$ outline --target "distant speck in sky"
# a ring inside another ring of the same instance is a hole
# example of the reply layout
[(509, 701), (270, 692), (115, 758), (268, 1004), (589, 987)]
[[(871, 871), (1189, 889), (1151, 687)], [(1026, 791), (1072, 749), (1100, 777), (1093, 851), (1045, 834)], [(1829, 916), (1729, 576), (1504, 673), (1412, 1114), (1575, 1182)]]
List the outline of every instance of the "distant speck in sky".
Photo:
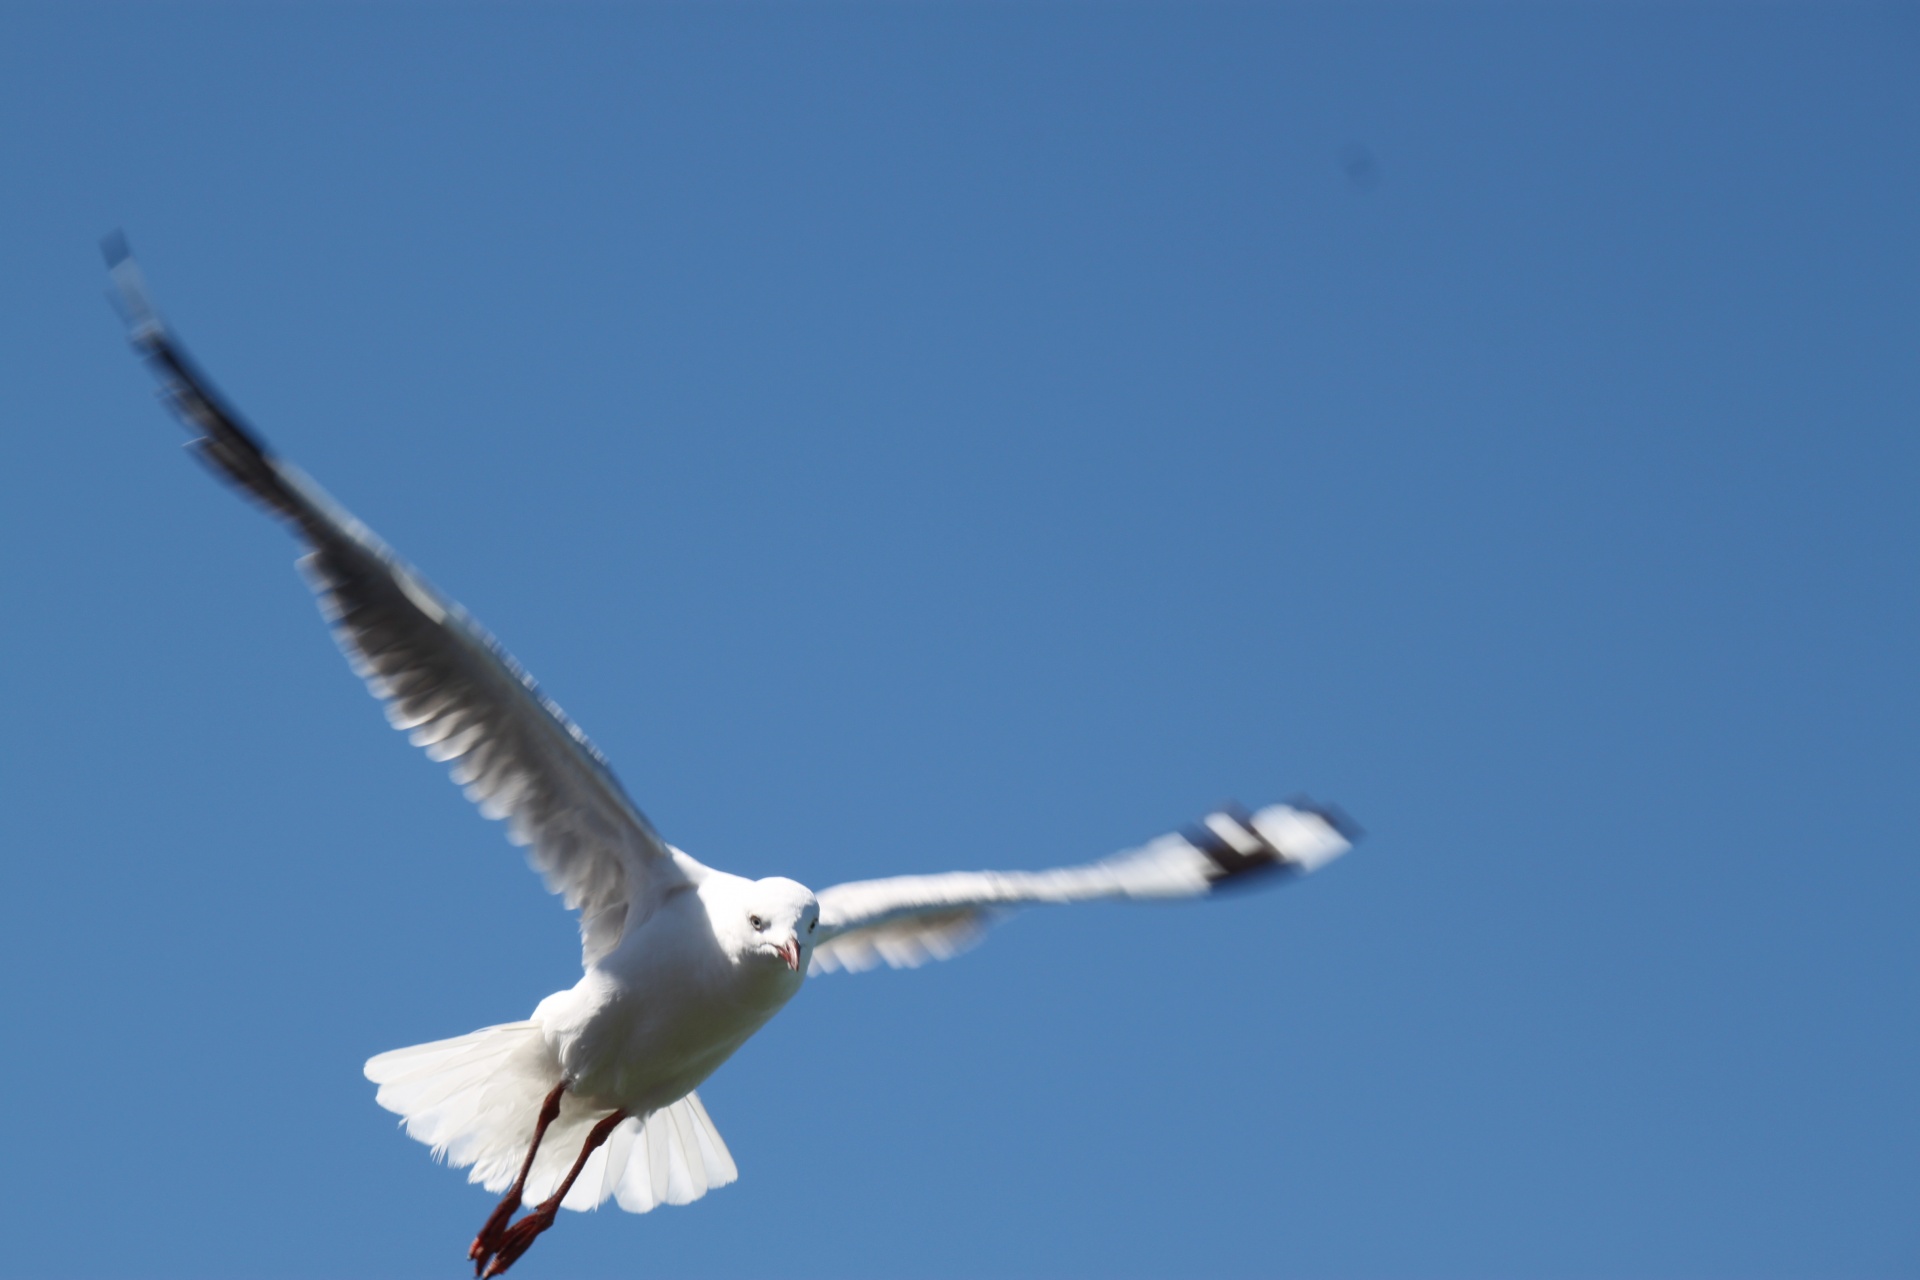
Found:
[(1377, 161), (1369, 148), (1360, 142), (1349, 142), (1340, 150), (1340, 165), (1352, 190), (1364, 192), (1370, 191), (1378, 184), (1379, 176)]

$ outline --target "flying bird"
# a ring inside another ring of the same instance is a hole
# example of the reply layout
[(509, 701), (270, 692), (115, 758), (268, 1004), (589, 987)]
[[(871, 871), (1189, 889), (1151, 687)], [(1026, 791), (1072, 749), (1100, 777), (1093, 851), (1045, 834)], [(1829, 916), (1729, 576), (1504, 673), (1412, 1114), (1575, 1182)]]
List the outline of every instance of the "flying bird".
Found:
[(493, 637), (299, 471), (276, 456), (218, 393), (159, 318), (122, 239), (105, 246), (132, 344), (158, 377), (163, 399), (194, 436), (189, 447), (212, 471), (287, 525), (305, 547), (298, 563), (349, 662), (412, 742), (443, 763), (487, 818), (506, 820), (508, 835), (579, 919), (584, 974), (575, 986), (542, 999), (529, 1018), (376, 1055), (364, 1066), (379, 1105), (403, 1117), (406, 1132), (501, 1198), (468, 1249), (477, 1276), (498, 1276), (514, 1264), (563, 1209), (588, 1210), (611, 1199), (632, 1213), (691, 1201), (737, 1178), (737, 1166), (694, 1090), (797, 994), (809, 974), (948, 959), (976, 941), (995, 917), (1024, 904), (1203, 897), (1230, 886), (1314, 870), (1348, 850), (1356, 833), (1336, 811), (1304, 802), (1212, 812), (1191, 829), (1090, 864), (1040, 871), (988, 871), (902, 876), (834, 885), (817, 893), (789, 878), (748, 879), (709, 867), (663, 840), (583, 733)]

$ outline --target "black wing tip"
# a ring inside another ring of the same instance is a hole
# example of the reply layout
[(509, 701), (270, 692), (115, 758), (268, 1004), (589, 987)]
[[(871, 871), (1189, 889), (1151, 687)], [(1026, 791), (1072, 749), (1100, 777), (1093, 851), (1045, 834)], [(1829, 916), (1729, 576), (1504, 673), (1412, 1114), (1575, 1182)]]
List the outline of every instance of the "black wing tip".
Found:
[(123, 234), (117, 230), (104, 237), (101, 246), (118, 292), (112, 298), (129, 328), (130, 342), (160, 379), (162, 399), (193, 437), (186, 445), (193, 456), (215, 474), (276, 513), (299, 522), (309, 513), (307, 502), (290, 487), (275, 465), (275, 455), (262, 439), (224, 399), (158, 319)]
[(1243, 831), (1255, 847), (1244, 851), (1230, 842), (1204, 820), (1182, 831), (1183, 838), (1206, 857), (1211, 865), (1209, 876), (1212, 891), (1250, 884), (1268, 874), (1293, 870), (1286, 859), (1253, 826), (1250, 812), (1237, 802), (1229, 802), (1210, 811), (1210, 815), (1224, 815)]
[[(1289, 857), (1271, 842), (1255, 824), (1256, 815), (1238, 802), (1228, 801), (1210, 811), (1209, 817), (1181, 832), (1184, 839), (1208, 859), (1211, 891), (1248, 886), (1274, 874), (1291, 875), (1315, 864)], [(1319, 817), (1351, 846), (1364, 835), (1358, 825), (1340, 809), (1297, 796), (1285, 802), (1290, 808)], [(1215, 828), (1213, 817), (1226, 817), (1244, 838), (1236, 841)]]

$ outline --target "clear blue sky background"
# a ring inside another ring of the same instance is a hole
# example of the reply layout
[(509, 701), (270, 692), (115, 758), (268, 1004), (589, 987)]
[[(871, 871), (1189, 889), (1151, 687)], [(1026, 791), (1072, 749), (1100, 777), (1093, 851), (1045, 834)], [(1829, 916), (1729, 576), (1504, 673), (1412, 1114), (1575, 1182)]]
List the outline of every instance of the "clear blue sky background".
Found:
[(821, 979), (702, 1091), (744, 1175), (692, 1208), (566, 1218), (520, 1268), (535, 1276), (1912, 1276), (1920, 1273), (1920, 902), (1915, 563), (1920, 456), (1920, 22), (1911, 8), (109, 6), (0, 9), (0, 312), (7, 849), (0, 932), (8, 1047), (0, 1109), (0, 1271), (31, 1277), (452, 1277), (489, 1200), (399, 1134), (358, 1072), (372, 1052), (518, 1017), (577, 973), (574, 929), (500, 837), (385, 724), (323, 635), (282, 534), (191, 466), (105, 305), (96, 237), (124, 225), (184, 338), (270, 438), (489, 624), (593, 734), (668, 837), (720, 867), (823, 884), (879, 873), (1077, 861), (1179, 826), (1222, 798), (1337, 800), (1371, 831), (1361, 853), (1298, 887), (1181, 909), (1102, 907), (1020, 916), (969, 958), (923, 971)]

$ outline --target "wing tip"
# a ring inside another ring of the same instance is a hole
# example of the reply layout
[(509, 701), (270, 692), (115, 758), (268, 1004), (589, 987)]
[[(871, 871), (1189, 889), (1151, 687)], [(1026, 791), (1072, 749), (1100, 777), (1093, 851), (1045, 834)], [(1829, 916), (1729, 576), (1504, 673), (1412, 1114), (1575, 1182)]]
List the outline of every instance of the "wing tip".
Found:
[(137, 262), (134, 258), (124, 230), (116, 228), (101, 238), (100, 248), (116, 291), (108, 296), (128, 328), (130, 341), (144, 354), (149, 353), (163, 341), (164, 329), (153, 307)]
[(1318, 817), (1330, 827), (1350, 845), (1357, 845), (1366, 835), (1365, 829), (1340, 807), (1334, 804), (1317, 802), (1304, 795), (1297, 795), (1287, 799), (1286, 804), (1291, 808)]
[(115, 269), (123, 262), (131, 258), (131, 249), (124, 230), (116, 227), (101, 237), (100, 247), (109, 270)]
[(1363, 834), (1357, 823), (1338, 808), (1297, 797), (1254, 813), (1236, 802), (1224, 804), (1181, 833), (1186, 842), (1206, 858), (1210, 890), (1244, 887), (1273, 873), (1292, 875), (1310, 873), (1350, 851)]

